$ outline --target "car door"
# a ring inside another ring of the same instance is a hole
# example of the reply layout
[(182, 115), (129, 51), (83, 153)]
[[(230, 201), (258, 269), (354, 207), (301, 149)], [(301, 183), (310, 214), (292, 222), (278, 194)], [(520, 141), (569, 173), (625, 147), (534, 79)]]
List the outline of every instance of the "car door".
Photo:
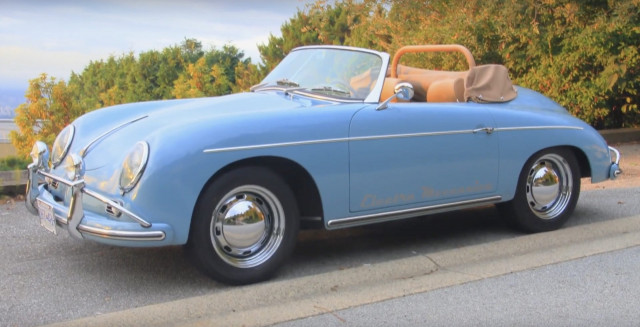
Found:
[(391, 103), (387, 109), (377, 111), (375, 106), (365, 107), (352, 117), (349, 140), (350, 176), (350, 212), (374, 211), (413, 208), (482, 198), (496, 193), (499, 167), (498, 138), (492, 133), (493, 121), (485, 105), (472, 103)]

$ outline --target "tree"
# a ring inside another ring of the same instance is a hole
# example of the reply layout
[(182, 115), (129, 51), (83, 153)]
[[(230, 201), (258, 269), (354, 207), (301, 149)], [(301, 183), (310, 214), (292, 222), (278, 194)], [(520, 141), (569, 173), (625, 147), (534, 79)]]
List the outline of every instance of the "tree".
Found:
[[(75, 115), (109, 105), (127, 102), (202, 96), (213, 96), (249, 90), (279, 63), (293, 48), (304, 45), (327, 44), (359, 46), (393, 53), (401, 46), (412, 44), (435, 44), (454, 43), (463, 44), (471, 50), (478, 64), (498, 63), (507, 66), (515, 83), (543, 93), (567, 108), (571, 113), (598, 128), (640, 126), (640, 0), (591, 0), (587, 1), (569, 0), (499, 0), (445, 0), (423, 1), (401, 0), (339, 0), (332, 2), (319, 0), (299, 11), (281, 26), (282, 37), (271, 35), (266, 43), (258, 45), (262, 63), (255, 65), (234, 45), (225, 45), (220, 49), (203, 50), (200, 40), (186, 38), (178, 45), (140, 53), (137, 57), (132, 53), (91, 62), (81, 73), (73, 73), (67, 85), (38, 78), (32, 90), (58, 89), (61, 98), (41, 92), (40, 97), (49, 99), (48, 108), (54, 108), (64, 99), (63, 109)], [(465, 69), (466, 63), (461, 56), (411, 55), (403, 56), (403, 63), (434, 69)], [(29, 100), (20, 108), (26, 132), (35, 124), (32, 118), (40, 109), (27, 110), (38, 101)]]
[(345, 45), (351, 33), (353, 26), (357, 26), (369, 13), (372, 1), (366, 1), (362, 3), (351, 0), (336, 2), (332, 5), (323, 0), (319, 0), (302, 10), (298, 10), (295, 16), (281, 26), (282, 37), (270, 36), (267, 44), (259, 44), (258, 48), (263, 62), (262, 70), (267, 72), (271, 70), (293, 49), (300, 46), (321, 44), (334, 45)]
[(236, 77), (236, 67), (240, 64), (246, 66), (250, 61), (243, 61), (244, 53), (234, 46), (226, 45), (221, 50), (213, 49), (205, 53), (194, 63), (190, 63), (182, 74), (175, 80), (172, 95), (178, 98), (189, 98), (207, 96), (217, 96), (231, 93)]
[(25, 94), (26, 103), (20, 105), (16, 110), (15, 122), (20, 131), (11, 131), (9, 136), (19, 155), (27, 158), (35, 141), (40, 140), (48, 144), (52, 144), (59, 131), (67, 125), (74, 119), (81, 114), (81, 110), (74, 104), (72, 93), (73, 93), (63, 80), (56, 82), (55, 78), (49, 77), (45, 74), (41, 74), (40, 77), (30, 80), (28, 89)]
[(244, 92), (249, 91), (251, 87), (258, 84), (265, 76), (261, 71), (258, 66), (249, 62), (245, 63), (241, 61), (235, 68), (235, 82), (232, 86), (232, 93)]

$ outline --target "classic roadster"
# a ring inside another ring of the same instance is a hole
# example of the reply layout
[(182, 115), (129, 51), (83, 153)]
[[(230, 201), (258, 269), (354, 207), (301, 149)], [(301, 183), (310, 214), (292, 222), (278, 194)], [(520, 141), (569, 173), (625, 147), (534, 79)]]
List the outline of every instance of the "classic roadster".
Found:
[[(50, 149), (41, 141), (34, 144), (25, 206), (39, 217), (40, 224), (55, 234), (64, 228), (74, 237), (120, 246), (160, 246), (184, 244), (195, 264), (207, 275), (224, 283), (245, 284), (264, 280), (272, 276), (292, 251), (300, 225), (336, 229), (492, 204), (518, 228), (532, 233), (557, 229), (566, 222), (577, 204), (582, 176), (598, 182), (617, 177), (620, 155), (592, 127), (573, 117), (557, 103), (532, 90), (512, 85), (505, 67), (498, 65), (476, 65), (471, 52), (459, 45), (402, 47), (391, 60), (389, 54), (365, 49), (336, 46), (308, 46), (295, 49), (251, 92), (211, 98), (146, 102), (114, 106), (87, 113), (62, 130)], [(400, 65), (401, 56), (410, 52), (461, 52), (470, 68), (465, 71), (440, 71)]]

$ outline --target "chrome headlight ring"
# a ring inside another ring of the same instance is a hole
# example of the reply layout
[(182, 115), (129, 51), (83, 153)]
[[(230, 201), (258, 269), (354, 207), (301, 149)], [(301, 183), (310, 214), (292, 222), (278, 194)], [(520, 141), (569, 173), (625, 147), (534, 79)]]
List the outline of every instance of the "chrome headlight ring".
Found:
[(128, 153), (123, 162), (119, 180), (120, 182), (120, 188), (123, 194), (128, 192), (135, 187), (146, 167), (149, 156), (149, 147), (148, 143), (144, 141), (141, 141), (136, 143), (129, 153)]
[(75, 132), (75, 127), (72, 125), (68, 125), (59, 133), (54, 142), (52, 147), (51, 156), (51, 163), (53, 168), (57, 167), (62, 161), (65, 157), (69, 149), (73, 139)]

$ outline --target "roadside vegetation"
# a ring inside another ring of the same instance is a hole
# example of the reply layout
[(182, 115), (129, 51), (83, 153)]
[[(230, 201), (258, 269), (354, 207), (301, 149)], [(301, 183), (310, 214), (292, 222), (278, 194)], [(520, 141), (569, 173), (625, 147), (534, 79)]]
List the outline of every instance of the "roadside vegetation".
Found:
[(18, 156), (8, 156), (0, 159), (0, 171), (4, 171), (23, 170), (32, 162), (32, 160), (23, 158)]
[[(315, 44), (329, 44), (365, 47), (393, 53), (403, 45), (456, 43), (469, 47), (478, 64), (497, 63), (507, 66), (515, 83), (543, 93), (567, 108), (572, 114), (599, 129), (640, 126), (640, 5), (640, 0), (547, 0), (543, 1), (531, 0), (448, 0), (426, 1), (398, 0), (338, 0), (333, 4), (319, 1), (299, 11), (280, 27), (282, 36), (271, 35), (267, 43), (259, 45), (261, 63), (254, 62), (232, 44), (205, 50), (197, 39), (185, 39), (181, 44), (135, 54), (129, 53), (93, 61), (81, 72), (72, 74), (69, 81), (59, 80), (45, 73), (31, 80), (26, 96), (26, 102), (17, 108), (15, 121), (20, 130), (11, 133), (10, 138), (21, 156), (27, 157), (34, 141), (41, 140), (51, 144), (60, 130), (81, 114), (107, 106), (130, 102), (166, 99), (213, 96), (245, 91), (257, 83), (294, 47)], [(435, 69), (456, 69), (463, 61), (456, 57), (425, 56), (407, 56), (407, 63)]]

